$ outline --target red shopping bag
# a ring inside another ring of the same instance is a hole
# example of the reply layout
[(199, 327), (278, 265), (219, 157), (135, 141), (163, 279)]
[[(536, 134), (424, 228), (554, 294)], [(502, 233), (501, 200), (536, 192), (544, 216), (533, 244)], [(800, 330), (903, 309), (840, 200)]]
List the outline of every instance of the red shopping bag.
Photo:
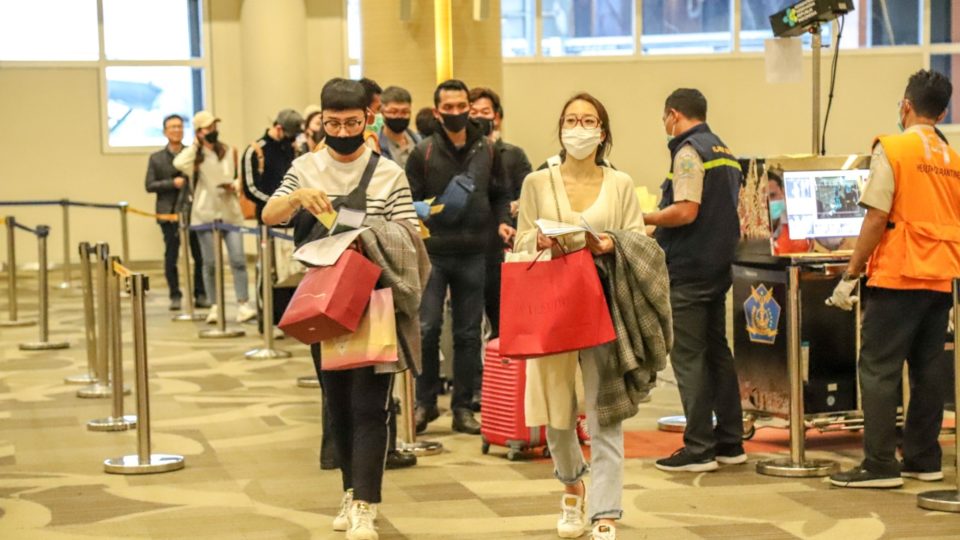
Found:
[(347, 249), (333, 266), (311, 268), (305, 275), (293, 295), (278, 325), (285, 333), (306, 344), (311, 344), (354, 332), (357, 328), (369, 301), (371, 293), (381, 273), (381, 269), (353, 249)]
[(501, 297), (500, 352), (505, 357), (536, 357), (589, 348), (613, 341), (616, 337), (607, 303), (592, 256), (587, 250), (580, 250), (554, 260), (538, 262), (510, 262), (502, 264)]

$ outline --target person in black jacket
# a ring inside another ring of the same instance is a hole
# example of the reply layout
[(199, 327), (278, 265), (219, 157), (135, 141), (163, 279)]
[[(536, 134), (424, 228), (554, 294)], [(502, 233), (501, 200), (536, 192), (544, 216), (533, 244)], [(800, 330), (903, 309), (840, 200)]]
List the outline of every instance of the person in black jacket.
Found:
[[(152, 154), (149, 159), (145, 182), (146, 191), (157, 194), (155, 213), (162, 215), (176, 214), (182, 210), (181, 206), (187, 198), (183, 190), (189, 183), (187, 178), (173, 166), (173, 158), (183, 149), (183, 118), (175, 113), (163, 119), (163, 131), (169, 143), (162, 149)], [(179, 277), (177, 264), (180, 247), (180, 239), (177, 222), (157, 219), (162, 232), (165, 246), (164, 259), (164, 271), (169, 290), (170, 310), (175, 311), (180, 309), (182, 295), (179, 285)], [(210, 307), (205, 295), (202, 278), (202, 257), (196, 233), (190, 232), (189, 236), (191, 253), (194, 261), (194, 296), (196, 307)], [(190, 212), (185, 212), (180, 218), (186, 217)]]
[[(423, 371), (417, 381), (417, 432), (425, 430), (429, 422), (438, 417), (437, 398), (439, 391), (439, 342), (444, 302), (449, 288), (452, 307), (454, 343), (454, 387), (451, 404), (454, 431), (479, 435), (480, 426), (470, 408), (481, 363), (481, 323), (483, 314), (486, 255), (492, 219), (505, 224), (509, 222), (509, 195), (500, 184), (500, 157), (481, 131), (469, 119), (468, 87), (460, 80), (448, 80), (438, 86), (434, 92), (435, 116), (443, 128), (418, 144), (409, 157), (405, 167), (417, 213), (429, 230), (431, 236), (425, 241), (433, 269), (421, 301), (422, 357)], [(452, 200), (453, 191), (464, 185), (473, 187), (461, 212), (449, 203), (439, 212), (427, 201), (437, 198), (437, 204)]]

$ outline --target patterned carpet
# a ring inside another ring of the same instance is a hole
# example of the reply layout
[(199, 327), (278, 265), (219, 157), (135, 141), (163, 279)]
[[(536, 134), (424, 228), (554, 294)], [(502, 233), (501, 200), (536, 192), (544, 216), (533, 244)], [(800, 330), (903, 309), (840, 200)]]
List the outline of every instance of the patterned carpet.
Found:
[[(344, 538), (329, 528), (341, 496), (338, 473), (318, 470), (318, 449), (320, 437), (318, 390), (297, 388), (295, 378), (313, 373), (305, 347), (285, 339), (277, 345), (294, 353), (290, 360), (249, 361), (242, 354), (258, 344), (255, 326), (245, 326), (247, 337), (220, 341), (196, 339), (200, 323), (171, 322), (160, 275), (155, 273), (148, 305), (151, 408), (154, 452), (184, 454), (187, 465), (182, 471), (142, 476), (104, 474), (102, 460), (136, 452), (136, 432), (107, 433), (87, 431), (86, 421), (110, 415), (110, 400), (76, 398), (77, 387), (63, 384), (63, 377), (85, 370), (81, 304), (78, 291), (52, 291), (51, 335), (72, 342), (70, 349), (48, 352), (21, 352), (16, 345), (36, 338), (37, 328), (0, 328), (0, 538), (12, 540), (126, 538), (283, 539)], [(919, 510), (915, 504), (915, 493), (929, 489), (946, 489), (954, 480), (953, 467), (946, 467), (947, 483), (929, 484), (908, 480), (903, 490), (861, 491), (831, 489), (823, 479), (781, 479), (755, 474), (754, 461), (787, 451), (784, 427), (762, 427), (748, 446), (752, 462), (706, 474), (667, 474), (654, 469), (653, 459), (680, 446), (680, 434), (655, 431), (657, 417), (679, 413), (678, 394), (669, 374), (639, 416), (629, 421), (622, 539), (789, 539), (960, 538), (960, 516)], [(432, 424), (427, 436), (446, 445), (443, 455), (423, 458), (416, 468), (387, 472), (378, 525), (382, 539), (553, 539), (560, 490), (547, 459), (509, 462), (500, 448), (482, 456), (479, 438), (451, 433), (449, 414)], [(818, 434), (810, 430), (810, 457), (832, 458), (849, 467), (859, 457), (858, 433)], [(35, 317), (36, 280), (24, 275), (21, 287), (21, 316)], [(124, 302), (126, 380), (132, 383), (132, 343), (128, 300)], [(128, 414), (133, 414), (134, 397), (127, 397)], [(0, 318), (6, 318), (6, 304), (1, 304)], [(952, 451), (948, 448), (945, 463), (952, 463)]]

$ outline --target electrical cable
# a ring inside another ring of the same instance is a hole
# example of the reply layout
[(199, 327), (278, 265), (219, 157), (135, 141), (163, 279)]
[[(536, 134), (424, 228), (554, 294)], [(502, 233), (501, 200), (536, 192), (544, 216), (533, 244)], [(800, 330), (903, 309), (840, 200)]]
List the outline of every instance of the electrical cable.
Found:
[(841, 15), (839, 19), (839, 26), (833, 60), (832, 61), (828, 101), (821, 136), (821, 155), (826, 155), (826, 138), (827, 128), (831, 112), (834, 95), (841, 39), (845, 22), (845, 16)]

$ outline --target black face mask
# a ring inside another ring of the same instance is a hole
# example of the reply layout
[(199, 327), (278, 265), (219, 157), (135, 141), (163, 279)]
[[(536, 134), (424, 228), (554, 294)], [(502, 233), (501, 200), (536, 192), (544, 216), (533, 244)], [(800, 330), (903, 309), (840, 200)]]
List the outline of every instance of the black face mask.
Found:
[(455, 133), (462, 131), (466, 126), (469, 120), (467, 112), (459, 114), (440, 114), (443, 120), (443, 124), (446, 130)]
[(385, 125), (394, 133), (402, 133), (406, 131), (408, 127), (410, 122), (410, 118), (386, 118), (385, 116), (384, 121)]
[(218, 142), (219, 132), (217, 131), (208, 132), (204, 135), (204, 139), (211, 144), (215, 144)]
[(313, 132), (310, 137), (314, 143), (314, 144), (318, 144), (322, 141), (324, 137), (324, 133), (321, 131), (317, 131), (319, 132)]
[(480, 117), (476, 117), (471, 120), (478, 126), (484, 136), (489, 136), (493, 129), (493, 120), (491, 119)]
[(364, 134), (362, 132), (356, 135), (344, 137), (326, 135), (326, 145), (339, 154), (344, 155), (350, 155), (357, 151), (364, 143)]

